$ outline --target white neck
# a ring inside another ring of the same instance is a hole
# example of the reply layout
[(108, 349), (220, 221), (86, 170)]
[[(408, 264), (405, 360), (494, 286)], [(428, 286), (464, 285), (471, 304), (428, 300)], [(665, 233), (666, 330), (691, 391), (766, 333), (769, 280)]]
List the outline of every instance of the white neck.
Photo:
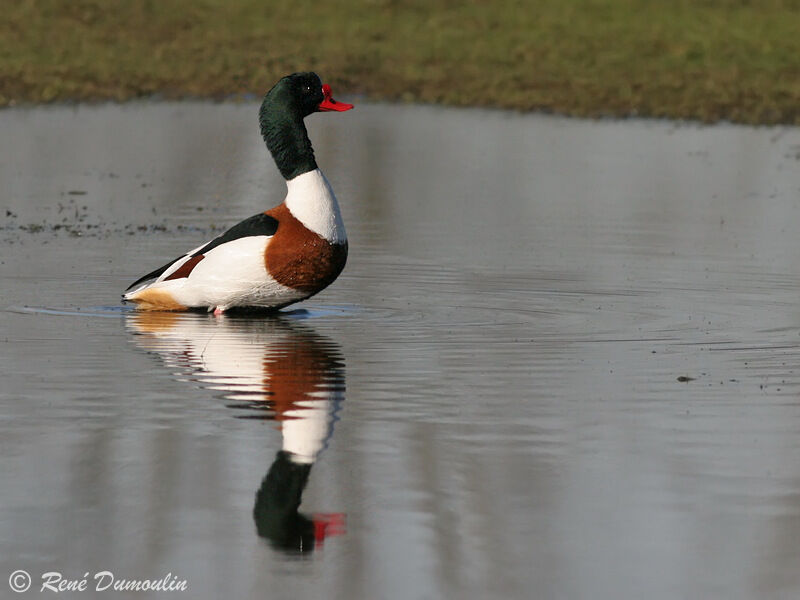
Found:
[(336, 198), (328, 181), (319, 169), (314, 169), (287, 181), (288, 191), (285, 204), (290, 211), (304, 226), (313, 231), (331, 243), (343, 243), (347, 240), (345, 229)]

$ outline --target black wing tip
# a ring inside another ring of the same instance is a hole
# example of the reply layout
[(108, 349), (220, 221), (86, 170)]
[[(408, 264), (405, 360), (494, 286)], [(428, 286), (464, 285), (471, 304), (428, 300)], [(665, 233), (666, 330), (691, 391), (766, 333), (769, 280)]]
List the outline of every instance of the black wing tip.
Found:
[(123, 295), (128, 292), (130, 291), (138, 285), (146, 282), (151, 279), (155, 279), (152, 277), (145, 277), (138, 280), (133, 283), (128, 287), (125, 289)]
[(161, 267), (145, 275), (138, 279), (129, 286), (125, 291), (126, 292), (143, 283), (156, 279), (161, 275), (173, 264), (182, 257), (173, 260)]

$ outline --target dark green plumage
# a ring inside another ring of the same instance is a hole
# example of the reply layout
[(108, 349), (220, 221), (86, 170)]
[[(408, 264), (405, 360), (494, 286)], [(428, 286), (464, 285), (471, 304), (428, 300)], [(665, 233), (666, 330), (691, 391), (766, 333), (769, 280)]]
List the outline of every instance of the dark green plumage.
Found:
[(314, 550), (314, 526), (312, 520), (298, 511), (303, 491), (307, 483), (312, 464), (300, 464), (292, 462), (290, 453), (280, 450), (257, 492), (253, 515), (259, 536), (267, 538), (275, 547), (292, 552), (309, 552)]
[(316, 110), (324, 98), (320, 78), (313, 72), (307, 73), (296, 73), (282, 78), (265, 96), (259, 112), (259, 120), (261, 133), (283, 177), (288, 180), (317, 168), (312, 148), (303, 119)]

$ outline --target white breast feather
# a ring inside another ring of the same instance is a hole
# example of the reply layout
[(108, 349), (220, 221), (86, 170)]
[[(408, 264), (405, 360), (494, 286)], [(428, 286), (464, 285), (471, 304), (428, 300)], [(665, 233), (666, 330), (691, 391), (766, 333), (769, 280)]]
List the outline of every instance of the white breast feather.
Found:
[(304, 226), (313, 231), (331, 243), (344, 243), (347, 238), (338, 203), (330, 184), (320, 170), (316, 169), (298, 176), (287, 182), (288, 192), (285, 202), (286, 206), (291, 212)]

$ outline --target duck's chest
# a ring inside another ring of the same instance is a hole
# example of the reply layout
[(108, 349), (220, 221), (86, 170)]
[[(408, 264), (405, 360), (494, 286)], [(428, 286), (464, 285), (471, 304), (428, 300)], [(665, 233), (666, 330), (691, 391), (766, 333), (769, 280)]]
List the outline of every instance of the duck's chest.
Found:
[(346, 263), (348, 247), (346, 239), (339, 243), (332, 243), (304, 226), (283, 203), (266, 213), (277, 219), (279, 224), (276, 232), (269, 241), (264, 253), (264, 260), (267, 272), (273, 279), (282, 285), (310, 295), (320, 291), (332, 282), (340, 274)]

